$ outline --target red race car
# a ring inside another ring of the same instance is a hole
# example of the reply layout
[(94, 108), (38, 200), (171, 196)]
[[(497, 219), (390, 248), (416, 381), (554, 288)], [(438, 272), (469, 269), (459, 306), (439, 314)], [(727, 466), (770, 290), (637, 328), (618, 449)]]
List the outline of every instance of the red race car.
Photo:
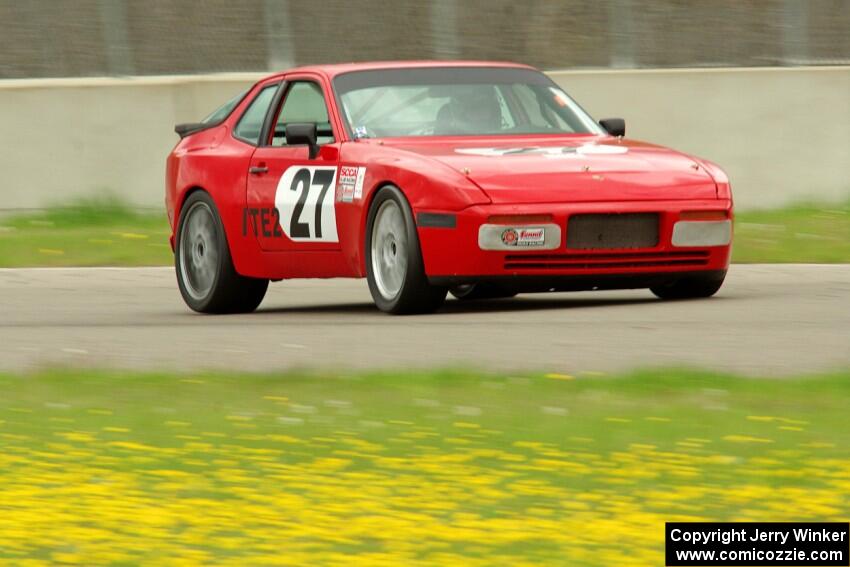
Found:
[(720, 288), (728, 268), (732, 233), (732, 199), (728, 177), (713, 163), (651, 144), (624, 139), (625, 125), (621, 118), (595, 121), (546, 75), (525, 65), (472, 62), (407, 62), (330, 65), (299, 68), (267, 77), (199, 123), (176, 126), (181, 139), (168, 158), (166, 198), (179, 288), (188, 306), (198, 312), (250, 312), (261, 303), (269, 282), (290, 278), (366, 277), (377, 307), (389, 313), (424, 313), (439, 309), (449, 291), (458, 299), (509, 297), (521, 292), (647, 288), (663, 299), (709, 297)]

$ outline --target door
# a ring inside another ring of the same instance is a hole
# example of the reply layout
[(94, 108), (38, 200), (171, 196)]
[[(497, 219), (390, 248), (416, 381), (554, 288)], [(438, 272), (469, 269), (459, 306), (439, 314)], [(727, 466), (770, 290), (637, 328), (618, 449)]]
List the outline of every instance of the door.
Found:
[[(251, 159), (247, 185), (247, 201), (246, 220), (264, 250), (277, 251), (305, 251), (336, 250), (340, 249), (335, 206), (335, 198), (338, 169), (339, 145), (329, 118), (326, 96), (319, 82), (309, 78), (288, 79), (279, 107), (271, 109), (268, 139), (256, 149)], [(311, 160), (308, 147), (304, 145), (290, 146), (286, 144), (286, 125), (294, 123), (314, 123), (317, 129), (318, 154)]]

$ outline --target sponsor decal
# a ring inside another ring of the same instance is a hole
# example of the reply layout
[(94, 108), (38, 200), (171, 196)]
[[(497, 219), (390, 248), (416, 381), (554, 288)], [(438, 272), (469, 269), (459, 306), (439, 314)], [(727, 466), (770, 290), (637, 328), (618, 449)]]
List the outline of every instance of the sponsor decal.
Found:
[(620, 146), (603, 144), (586, 144), (577, 148), (577, 153), (580, 155), (611, 155), (624, 154), (628, 152), (628, 148), (624, 146)]
[(366, 167), (346, 166), (341, 166), (337, 190), (337, 200), (344, 202), (350, 202), (362, 198), (363, 183), (366, 171)]
[(517, 231), (511, 228), (503, 231), (501, 235), (501, 239), (504, 244), (508, 246), (515, 246), (518, 238), (518, 234)]
[(543, 246), (545, 243), (545, 227), (529, 227), (527, 228), (509, 228), (504, 230), (501, 235), (501, 239), (504, 245), (508, 246), (525, 247), (532, 247)]
[(489, 157), (496, 157), (526, 155), (539, 155), (549, 158), (572, 158), (590, 155), (611, 155), (624, 154), (628, 152), (628, 147), (602, 144), (586, 144), (581, 146), (513, 147), (467, 148), (455, 149), (456, 153)]
[(518, 246), (542, 246), (545, 241), (545, 229), (541, 227), (535, 228), (523, 228), (519, 229), (517, 243)]
[(366, 169), (365, 167), (359, 167), (356, 181), (355, 186), (354, 199), (361, 199), (363, 194), (363, 186), (365, 177)]
[(343, 166), (340, 169), (339, 178), (337, 187), (338, 201), (349, 202), (353, 201), (355, 184), (357, 175), (357, 167)]

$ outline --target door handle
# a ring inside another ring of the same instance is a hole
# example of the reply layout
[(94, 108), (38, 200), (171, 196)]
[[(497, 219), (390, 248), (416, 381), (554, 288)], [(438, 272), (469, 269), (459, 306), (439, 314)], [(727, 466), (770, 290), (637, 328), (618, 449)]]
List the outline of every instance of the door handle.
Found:
[(268, 171), (268, 167), (264, 166), (251, 166), (253, 167), (249, 167), (249, 173), (257, 175), (258, 174), (267, 173)]

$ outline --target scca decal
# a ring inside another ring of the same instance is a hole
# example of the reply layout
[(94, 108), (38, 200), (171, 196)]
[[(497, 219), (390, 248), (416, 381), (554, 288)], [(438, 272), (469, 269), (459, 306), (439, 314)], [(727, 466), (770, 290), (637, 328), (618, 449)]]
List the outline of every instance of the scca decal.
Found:
[(276, 190), (275, 199), (276, 210), (279, 211), (278, 223), (289, 238), (294, 241), (323, 242), (338, 242), (338, 238), (334, 200), (335, 194), (331, 189), (336, 187), (337, 167), (294, 166), (287, 169), (282, 176)]
[(339, 174), (338, 188), (338, 200), (349, 203), (362, 198), (363, 185), (366, 172), (366, 167), (349, 166), (341, 166)]
[(242, 235), (247, 237), (250, 224), (254, 237), (262, 236), (267, 238), (283, 236), (280, 223), (280, 214), (277, 208), (244, 208), (243, 212)]

